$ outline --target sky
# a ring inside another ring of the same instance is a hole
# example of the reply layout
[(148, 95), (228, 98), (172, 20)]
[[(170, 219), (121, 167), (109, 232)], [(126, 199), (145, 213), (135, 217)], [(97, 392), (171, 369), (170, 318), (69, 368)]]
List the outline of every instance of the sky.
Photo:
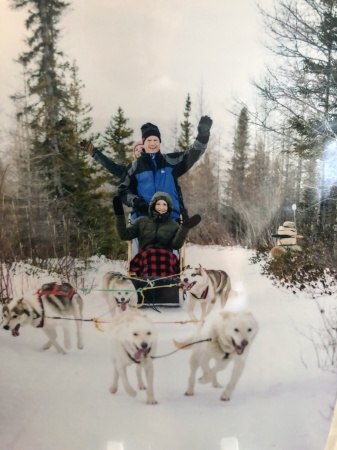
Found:
[[(132, 0), (71, 0), (71, 5), (65, 13), (60, 24), (61, 36), (59, 47), (71, 61), (76, 60), (79, 67), (79, 75), (85, 85), (82, 96), (93, 107), (94, 131), (103, 132), (120, 105), (137, 137), (142, 124), (149, 121), (158, 125), (162, 132), (164, 145), (171, 137), (173, 124), (182, 120), (187, 94), (191, 95), (193, 120), (197, 123), (201, 113), (209, 115), (214, 119), (214, 131), (225, 137), (231, 135), (235, 118), (227, 111), (233, 109), (233, 97), (253, 102), (254, 93), (251, 83), (251, 78), (258, 78), (264, 69), (267, 53), (262, 44), (264, 33), (261, 19), (254, 0), (209, 0), (202, 2), (191, 0), (146, 0), (139, 2)], [(23, 40), (27, 35), (24, 25), (27, 14), (26, 10), (10, 10), (8, 0), (0, 0), (0, 117), (3, 130), (13, 112), (13, 105), (7, 98), (21, 88), (20, 65), (13, 61), (26, 48)], [(272, 4), (273, 0), (259, 0), (260, 4), (268, 9)], [(200, 103), (201, 96), (204, 107), (201, 112)]]
[[(220, 401), (221, 390), (197, 383), (193, 398), (184, 395), (187, 385), (190, 351), (185, 350), (154, 360), (154, 391), (158, 405), (146, 405), (145, 393), (140, 390), (135, 398), (129, 397), (121, 386), (116, 394), (110, 394), (109, 389), (112, 382), (112, 368), (110, 339), (111, 321), (108, 307), (100, 291), (102, 276), (109, 270), (125, 272), (125, 262), (94, 258), (91, 269), (84, 275), (82, 288), (93, 286), (93, 291), (84, 295), (84, 319), (99, 317), (103, 322), (104, 332), (98, 331), (90, 321), (83, 324), (84, 349), (80, 351), (75, 346), (65, 355), (59, 354), (53, 349), (40, 351), (46, 339), (42, 330), (30, 326), (22, 327), (19, 336), (14, 338), (9, 331), (0, 329), (0, 446), (1, 450), (187, 450), (335, 450), (336, 434), (332, 435), (329, 446), (327, 444), (336, 398), (336, 369), (326, 366), (324, 371), (318, 367), (317, 357), (324, 358), (325, 352), (318, 349), (309, 337), (322, 328), (321, 308), (336, 318), (336, 296), (322, 296), (317, 300), (302, 292), (296, 295), (286, 290), (276, 288), (260, 271), (260, 267), (249, 262), (252, 252), (246, 249), (214, 246), (199, 246), (187, 244), (186, 253), (187, 264), (225, 270), (231, 278), (233, 292), (224, 309), (231, 311), (250, 311), (258, 321), (259, 329), (248, 355), (246, 366), (229, 402)], [(184, 302), (180, 308), (168, 309), (161, 308), (161, 313), (148, 309), (142, 309), (154, 322), (158, 336), (157, 356), (164, 355), (174, 350), (173, 339), (183, 341), (192, 335), (195, 325), (188, 322), (187, 306)], [(37, 278), (27, 274), (33, 272), (15, 270), (14, 285), (17, 294), (38, 288), (51, 277), (43, 274)], [(218, 374), (218, 381), (224, 385), (228, 380), (231, 367)], [(128, 371), (131, 385), (136, 388), (135, 374), (133, 365)], [(75, 326), (72, 326), (72, 338), (75, 345)], [(215, 304), (214, 314), (219, 314), (219, 305)]]

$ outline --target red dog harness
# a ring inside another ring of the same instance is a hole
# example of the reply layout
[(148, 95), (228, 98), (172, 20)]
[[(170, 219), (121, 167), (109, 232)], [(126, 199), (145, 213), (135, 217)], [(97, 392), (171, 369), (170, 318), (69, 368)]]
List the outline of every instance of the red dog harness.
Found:
[(54, 284), (53, 289), (47, 291), (43, 291), (40, 289), (36, 292), (38, 301), (40, 304), (42, 313), (41, 314), (41, 320), (39, 324), (38, 323), (37, 328), (42, 328), (44, 325), (44, 306), (41, 297), (47, 295), (63, 296), (67, 297), (71, 300), (76, 292), (74, 288), (71, 288), (70, 292), (65, 292), (61, 290), (60, 289), (61, 286), (57, 284)]

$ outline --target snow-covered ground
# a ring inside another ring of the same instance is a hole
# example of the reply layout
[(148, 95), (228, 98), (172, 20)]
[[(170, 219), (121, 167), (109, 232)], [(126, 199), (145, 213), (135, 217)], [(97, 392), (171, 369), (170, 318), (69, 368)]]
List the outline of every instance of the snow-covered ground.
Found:
[[(85, 347), (81, 352), (75, 347), (66, 355), (57, 354), (55, 350), (40, 351), (46, 335), (40, 330), (27, 327), (21, 329), (20, 336), (15, 338), (5, 330), (0, 330), (0, 358), (1, 362), (0, 385), (0, 450), (7, 450), (197, 450), (324, 450), (335, 406), (337, 382), (335, 372), (318, 369), (315, 346), (303, 335), (308, 335), (310, 327), (317, 328), (321, 325), (320, 313), (316, 302), (304, 294), (296, 295), (274, 288), (268, 279), (260, 275), (259, 267), (249, 263), (250, 251), (238, 248), (202, 247), (189, 245), (185, 256), (188, 264), (226, 270), (238, 295), (232, 295), (226, 309), (247, 309), (253, 313), (259, 324), (259, 332), (251, 348), (245, 370), (229, 402), (219, 401), (221, 391), (208, 385), (196, 384), (196, 395), (192, 397), (183, 396), (187, 385), (189, 351), (179, 351), (168, 357), (155, 360), (155, 395), (159, 405), (146, 405), (144, 391), (139, 392), (136, 398), (129, 397), (122, 388), (114, 395), (109, 393), (112, 376), (109, 335), (110, 323), (104, 324), (104, 332), (99, 332), (91, 322), (83, 323)], [(182, 308), (164, 309), (159, 313), (149, 309), (144, 310), (156, 323), (159, 339), (158, 356), (174, 350), (172, 339), (182, 340), (191, 334), (195, 325), (174, 323), (188, 319), (185, 304)], [(99, 289), (102, 276), (107, 270), (120, 270), (124, 263), (115, 262), (109, 265), (99, 260), (88, 276), (94, 283), (95, 290), (83, 297), (85, 302), (84, 317), (88, 318), (99, 317), (108, 321), (107, 306)], [(335, 297), (320, 298), (320, 305), (327, 309), (336, 307), (337, 301)], [(227, 372), (221, 372), (218, 378), (223, 384), (227, 378)], [(136, 386), (133, 366), (129, 371), (132, 384)], [(28, 281), (34, 287), (41, 285), (41, 279)]]

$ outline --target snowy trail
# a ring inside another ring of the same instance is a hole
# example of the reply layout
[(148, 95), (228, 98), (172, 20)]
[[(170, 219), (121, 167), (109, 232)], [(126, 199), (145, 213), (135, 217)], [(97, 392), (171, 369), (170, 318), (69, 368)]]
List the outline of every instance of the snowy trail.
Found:
[[(74, 348), (66, 355), (59, 355), (52, 349), (44, 352), (39, 350), (45, 339), (42, 332), (28, 327), (22, 329), (20, 337), (14, 338), (6, 331), (0, 329), (0, 355), (1, 359), (0, 388), (1, 397), (0, 422), (0, 450), (149, 450), (185, 450), (189, 448), (200, 449), (232, 450), (228, 443), (237, 441), (239, 450), (299, 450), (323, 450), (332, 418), (331, 409), (335, 402), (336, 378), (332, 372), (318, 370), (312, 344), (297, 332), (296, 327), (319, 320), (316, 305), (305, 297), (295, 297), (272, 286), (268, 280), (259, 274), (259, 268), (249, 264), (250, 251), (242, 249), (189, 246), (187, 250), (187, 263), (226, 270), (231, 277), (234, 287), (242, 291), (228, 302), (228, 309), (244, 308), (252, 311), (258, 320), (260, 329), (247, 361), (247, 366), (230, 402), (220, 402), (220, 391), (208, 385), (196, 384), (196, 396), (184, 397), (187, 382), (189, 350), (180, 351), (168, 357), (155, 360), (155, 394), (159, 404), (154, 406), (146, 405), (144, 392), (139, 392), (135, 399), (127, 396), (122, 388), (114, 396), (109, 393), (112, 375), (109, 341), (109, 324), (105, 324), (103, 333), (96, 330), (93, 323), (84, 323), (85, 348), (82, 352)], [(156, 323), (159, 338), (158, 355), (174, 350), (172, 339), (185, 339), (194, 329), (194, 324)], [(85, 296), (85, 318), (91, 318), (102, 314), (108, 310), (99, 291)], [(146, 308), (147, 314), (156, 322), (173, 322), (189, 319), (184, 305), (183, 309), (164, 310), (161, 314)], [(108, 267), (102, 265), (92, 276), (98, 281)], [(130, 381), (135, 386), (134, 368), (130, 368)], [(224, 372), (219, 375), (220, 382), (225, 383), (228, 373)]]

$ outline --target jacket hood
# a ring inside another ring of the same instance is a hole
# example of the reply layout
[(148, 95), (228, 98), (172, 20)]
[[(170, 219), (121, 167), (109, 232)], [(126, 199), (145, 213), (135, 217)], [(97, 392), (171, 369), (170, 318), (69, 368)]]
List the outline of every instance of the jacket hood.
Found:
[(167, 213), (163, 214), (160, 215), (164, 217), (168, 217), (171, 215), (173, 208), (173, 202), (171, 197), (168, 193), (162, 192), (157, 192), (152, 198), (149, 204), (149, 213), (151, 217), (155, 217), (159, 215), (160, 214), (156, 212), (154, 208), (156, 203), (159, 200), (165, 200), (168, 206), (168, 210)]

